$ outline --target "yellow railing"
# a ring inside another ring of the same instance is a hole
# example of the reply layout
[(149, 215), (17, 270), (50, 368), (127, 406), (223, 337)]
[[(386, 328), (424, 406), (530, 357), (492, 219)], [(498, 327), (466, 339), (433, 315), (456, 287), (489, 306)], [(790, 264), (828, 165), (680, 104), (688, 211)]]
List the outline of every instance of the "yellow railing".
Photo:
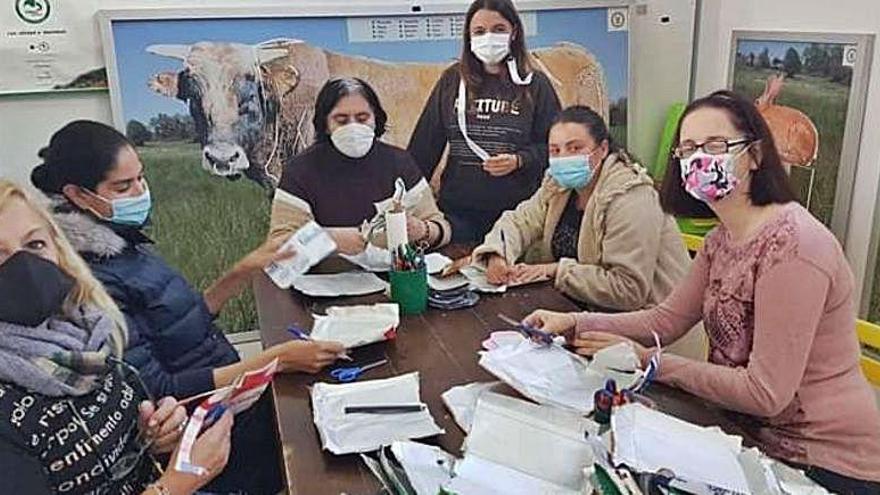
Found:
[(864, 374), (870, 383), (876, 387), (880, 387), (880, 326), (863, 320), (857, 320), (856, 328), (859, 340), (862, 347), (862, 354), (860, 360), (861, 367)]

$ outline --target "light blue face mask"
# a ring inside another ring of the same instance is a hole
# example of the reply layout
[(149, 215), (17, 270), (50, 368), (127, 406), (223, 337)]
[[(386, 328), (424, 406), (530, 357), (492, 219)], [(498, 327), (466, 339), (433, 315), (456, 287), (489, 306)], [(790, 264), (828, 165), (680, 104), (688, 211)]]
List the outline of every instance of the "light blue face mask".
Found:
[(144, 191), (140, 196), (125, 198), (120, 198), (109, 200), (95, 194), (97, 196), (111, 205), (112, 215), (107, 220), (118, 225), (133, 226), (143, 226), (146, 222), (150, 214), (152, 205), (150, 190), (146, 186)]
[(593, 171), (588, 155), (579, 154), (570, 156), (560, 157), (551, 157), (549, 160), (549, 173), (554, 180), (562, 187), (566, 189), (578, 189), (587, 185), (590, 181), (592, 177)]

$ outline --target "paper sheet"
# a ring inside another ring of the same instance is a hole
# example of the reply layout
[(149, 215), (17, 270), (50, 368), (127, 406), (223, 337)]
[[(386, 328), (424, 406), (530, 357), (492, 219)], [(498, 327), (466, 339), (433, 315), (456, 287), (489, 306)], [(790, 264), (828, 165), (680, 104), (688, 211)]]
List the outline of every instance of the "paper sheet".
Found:
[(452, 264), (452, 260), (441, 253), (434, 252), (426, 255), (425, 260), (427, 273), (432, 274), (437, 274), (443, 271), (448, 266)]
[(593, 464), (592, 449), (585, 439), (585, 431), (595, 433), (596, 427), (593, 422), (572, 413), (549, 407), (536, 405), (522, 400), (486, 391), (478, 400), (472, 428), (465, 442), (465, 459), (455, 467), (456, 476), (447, 488), (461, 495), (473, 493), (534, 494), (580, 494), (588, 482), (584, 477), (583, 469)]
[(375, 246), (371, 243), (368, 243), (364, 251), (355, 255), (339, 254), (340, 257), (360, 267), (366, 271), (375, 272), (388, 272), (391, 268), (392, 257), (389, 250)]
[(612, 429), (615, 441), (614, 461), (616, 465), (624, 464), (640, 472), (656, 472), (661, 469), (670, 470), (687, 485), (677, 484), (691, 493), (707, 493), (714, 491), (709, 487), (701, 488), (702, 484), (744, 494), (752, 493), (738, 459), (740, 449), (722, 434), (683, 421), (655, 410), (650, 409), (638, 403), (626, 405), (616, 410), (612, 417)]
[(288, 288), (293, 284), (295, 279), (303, 275), (310, 269), (335, 251), (337, 246), (328, 233), (312, 220), (301, 227), (282, 245), (281, 250), (292, 249), (297, 254), (291, 259), (271, 263), (264, 270), (277, 286), (284, 289)]
[(347, 414), (343, 411), (346, 406), (365, 405), (388, 405), (421, 403), (419, 389), (419, 374), (415, 372), (387, 379), (363, 381), (345, 384), (316, 383), (311, 390), (313, 418), (325, 449), (335, 454), (342, 454), (371, 451), (395, 441), (432, 436), (444, 433), (437, 425), (427, 409), (419, 412), (396, 414)]
[(479, 365), (527, 397), (541, 404), (551, 405), (583, 414), (589, 413), (593, 408), (593, 396), (596, 390), (604, 387), (605, 377), (600, 373), (590, 369), (584, 359), (556, 345), (543, 346), (522, 338), (518, 344), (500, 346), (492, 350), (482, 352)]
[(312, 339), (341, 342), (348, 349), (393, 338), (395, 331), (399, 324), (399, 308), (398, 304), (382, 303), (371, 305), (343, 306), (336, 306), (328, 308), (325, 315), (313, 315), (314, 324), (310, 335)]
[(443, 277), (443, 278), (432, 275), (428, 275), (428, 284), (431, 289), (437, 291), (444, 291), (451, 290), (465, 286), (469, 284), (468, 279), (462, 275), (458, 274), (447, 277)]
[(466, 433), (470, 432), (474, 413), (478, 400), (480, 396), (494, 387), (502, 383), (498, 381), (493, 382), (477, 382), (453, 387), (443, 393), (441, 396), (445, 406), (450, 410), (454, 419), (459, 426)]
[(384, 291), (389, 285), (374, 274), (366, 272), (344, 272), (346, 273), (305, 275), (296, 278), (293, 283), (293, 288), (307, 295), (315, 297), (332, 297), (364, 295)]
[(392, 452), (403, 467), (412, 486), (418, 495), (436, 495), (444, 484), (448, 483), (453, 474), (452, 469), (457, 459), (439, 448), (409, 441), (394, 442), (391, 447)]
[(508, 287), (504, 285), (496, 285), (489, 283), (486, 277), (486, 272), (482, 269), (473, 265), (469, 265), (460, 268), (459, 273), (467, 278), (472, 288), (480, 292), (489, 293), (505, 293)]

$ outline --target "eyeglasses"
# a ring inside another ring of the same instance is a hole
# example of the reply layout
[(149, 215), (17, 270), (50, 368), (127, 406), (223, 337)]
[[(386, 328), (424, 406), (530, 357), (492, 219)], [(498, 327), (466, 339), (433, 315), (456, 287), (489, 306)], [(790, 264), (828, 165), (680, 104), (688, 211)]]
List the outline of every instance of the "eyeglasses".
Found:
[(755, 140), (750, 138), (743, 138), (734, 140), (730, 140), (719, 138), (713, 138), (702, 143), (698, 143), (691, 141), (686, 141), (682, 143), (672, 151), (673, 156), (680, 159), (688, 158), (694, 154), (697, 150), (701, 150), (711, 155), (717, 155), (727, 153), (733, 147), (755, 142)]

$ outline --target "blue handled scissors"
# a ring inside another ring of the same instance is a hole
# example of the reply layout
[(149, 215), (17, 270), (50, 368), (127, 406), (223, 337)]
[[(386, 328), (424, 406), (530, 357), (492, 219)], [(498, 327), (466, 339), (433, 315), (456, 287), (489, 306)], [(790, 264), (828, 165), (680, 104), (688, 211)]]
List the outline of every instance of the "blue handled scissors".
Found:
[(547, 346), (552, 345), (554, 341), (554, 336), (552, 334), (517, 321), (503, 314), (498, 313), (498, 318), (515, 328), (529, 339), (540, 343)]
[(387, 359), (383, 359), (370, 364), (358, 367), (349, 367), (333, 369), (330, 373), (331, 377), (340, 382), (346, 383), (355, 381), (366, 371), (389, 363)]

